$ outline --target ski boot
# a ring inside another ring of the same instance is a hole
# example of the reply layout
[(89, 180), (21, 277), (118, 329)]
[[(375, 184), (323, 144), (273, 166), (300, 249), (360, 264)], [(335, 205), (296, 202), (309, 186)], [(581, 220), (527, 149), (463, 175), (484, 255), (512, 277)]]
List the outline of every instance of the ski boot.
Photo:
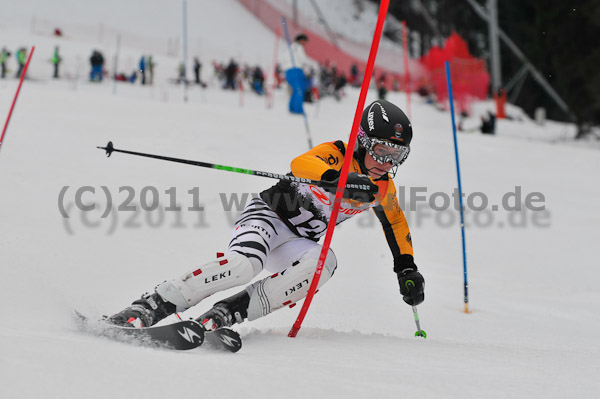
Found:
[(108, 318), (106, 322), (121, 326), (138, 328), (145, 327), (149, 327), (155, 324), (159, 321), (176, 312), (176, 306), (169, 302), (165, 301), (156, 293), (144, 295), (141, 299), (134, 301), (131, 305), (120, 312)]
[(250, 301), (250, 297), (246, 290), (241, 291), (241, 292), (219, 302), (215, 303), (211, 309), (199, 317), (197, 321), (204, 326), (207, 331), (213, 331), (219, 328), (225, 327), (229, 327), (237, 323), (242, 323), (245, 318), (247, 318), (247, 311)]

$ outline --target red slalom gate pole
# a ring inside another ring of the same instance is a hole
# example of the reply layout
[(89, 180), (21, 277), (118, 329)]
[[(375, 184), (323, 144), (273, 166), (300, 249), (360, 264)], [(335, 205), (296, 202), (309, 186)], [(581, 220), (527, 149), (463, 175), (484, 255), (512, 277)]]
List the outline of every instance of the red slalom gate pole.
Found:
[(23, 70), (21, 74), (20, 81), (16, 92), (4, 126), (2, 133), (0, 137), (0, 150), (2, 145), (5, 134), (14, 108), (26, 73), (32, 56), (35, 48), (35, 46), (32, 46), (31, 50)]
[(273, 83), (268, 93), (268, 108), (272, 108), (274, 101), (274, 93), (277, 87), (277, 83), (278, 79), (277, 72), (278, 47), (280, 38), (280, 30), (279, 26), (276, 30), (276, 36), (274, 48), (273, 65), (272, 69), (273, 75)]
[(358, 129), (362, 114), (372, 74), (384, 23), (387, 13), (389, 5), (389, 0), (382, 0), (380, 4), (377, 23), (369, 55), (362, 85), (352, 127), (345, 158), (341, 171), (333, 207), (322, 249), (315, 272), (309, 290), (299, 314), (294, 324), (288, 334), (288, 337), (295, 337), (299, 331), (315, 293), (318, 285), (329, 249), (341, 203), (342, 197), (347, 180), (348, 173), (352, 160)]

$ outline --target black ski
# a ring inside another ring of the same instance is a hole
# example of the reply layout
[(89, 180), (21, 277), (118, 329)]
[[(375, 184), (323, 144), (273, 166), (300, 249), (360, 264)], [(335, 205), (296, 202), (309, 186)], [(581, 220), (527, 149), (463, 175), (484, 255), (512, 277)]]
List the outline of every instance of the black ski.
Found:
[(118, 326), (103, 321), (93, 321), (75, 310), (75, 315), (85, 331), (122, 342), (179, 350), (187, 350), (199, 347), (206, 343), (207, 347), (235, 352), (241, 350), (242, 340), (238, 333), (228, 328), (220, 328), (213, 331), (206, 331), (204, 327), (196, 321), (192, 320), (179, 321), (171, 324), (144, 328), (137, 328)]
[(85, 331), (122, 342), (146, 345), (178, 350), (187, 350), (197, 348), (203, 344), (205, 336), (205, 331), (204, 327), (195, 321), (191, 320), (179, 321), (171, 324), (160, 326), (155, 326), (144, 328), (136, 328), (119, 326), (108, 323), (105, 321), (94, 321), (75, 311), (75, 314), (81, 323)]
[(212, 331), (205, 331), (205, 346), (209, 346), (215, 349), (227, 350), (235, 353), (241, 349), (242, 345), (242, 340), (239, 334), (235, 331), (231, 329), (227, 328), (219, 328)]

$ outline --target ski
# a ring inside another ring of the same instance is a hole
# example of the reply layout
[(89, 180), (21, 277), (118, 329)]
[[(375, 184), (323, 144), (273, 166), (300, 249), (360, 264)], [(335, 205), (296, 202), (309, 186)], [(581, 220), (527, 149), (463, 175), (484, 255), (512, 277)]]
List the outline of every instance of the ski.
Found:
[(111, 324), (103, 320), (97, 321), (91, 320), (75, 310), (75, 315), (80, 322), (82, 327), (86, 332), (116, 340), (120, 342), (140, 344), (146, 346), (160, 347), (177, 350), (188, 350), (196, 348), (203, 344), (205, 336), (205, 331), (204, 327), (195, 321), (191, 320), (180, 321), (167, 325), (138, 328), (120, 326)]
[(166, 325), (137, 328), (114, 325), (103, 320), (95, 321), (74, 310), (74, 314), (84, 330), (93, 334), (122, 342), (176, 350), (188, 350), (197, 348), (201, 346), (213, 349), (226, 350), (234, 353), (240, 350), (242, 346), (242, 340), (238, 333), (228, 328), (220, 328), (213, 331), (207, 331), (199, 322), (192, 320), (180, 321)]
[(235, 331), (231, 329), (223, 327), (212, 331), (205, 331), (205, 341), (204, 345), (210, 347), (214, 349), (226, 350), (234, 353), (240, 350), (242, 346), (242, 340), (239, 334)]

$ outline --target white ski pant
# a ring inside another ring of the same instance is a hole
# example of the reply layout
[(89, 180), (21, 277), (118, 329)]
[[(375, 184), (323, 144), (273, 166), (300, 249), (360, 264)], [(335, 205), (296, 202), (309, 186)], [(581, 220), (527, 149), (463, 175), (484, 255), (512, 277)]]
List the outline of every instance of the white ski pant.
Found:
[[(216, 260), (205, 264), (173, 280), (165, 282), (157, 287), (156, 291), (165, 299), (175, 304), (181, 309), (189, 308), (210, 295), (226, 289), (248, 283), (264, 269), (274, 274), (245, 287), (251, 299), (248, 311), (248, 319), (253, 320), (282, 307), (291, 305), (306, 296), (318, 262), (322, 246), (311, 240), (296, 235), (288, 228), (274, 211), (260, 198), (253, 198), (235, 223), (227, 254), (219, 254)], [(334, 254), (330, 249), (317, 287), (325, 283), (333, 274), (338, 264)]]

